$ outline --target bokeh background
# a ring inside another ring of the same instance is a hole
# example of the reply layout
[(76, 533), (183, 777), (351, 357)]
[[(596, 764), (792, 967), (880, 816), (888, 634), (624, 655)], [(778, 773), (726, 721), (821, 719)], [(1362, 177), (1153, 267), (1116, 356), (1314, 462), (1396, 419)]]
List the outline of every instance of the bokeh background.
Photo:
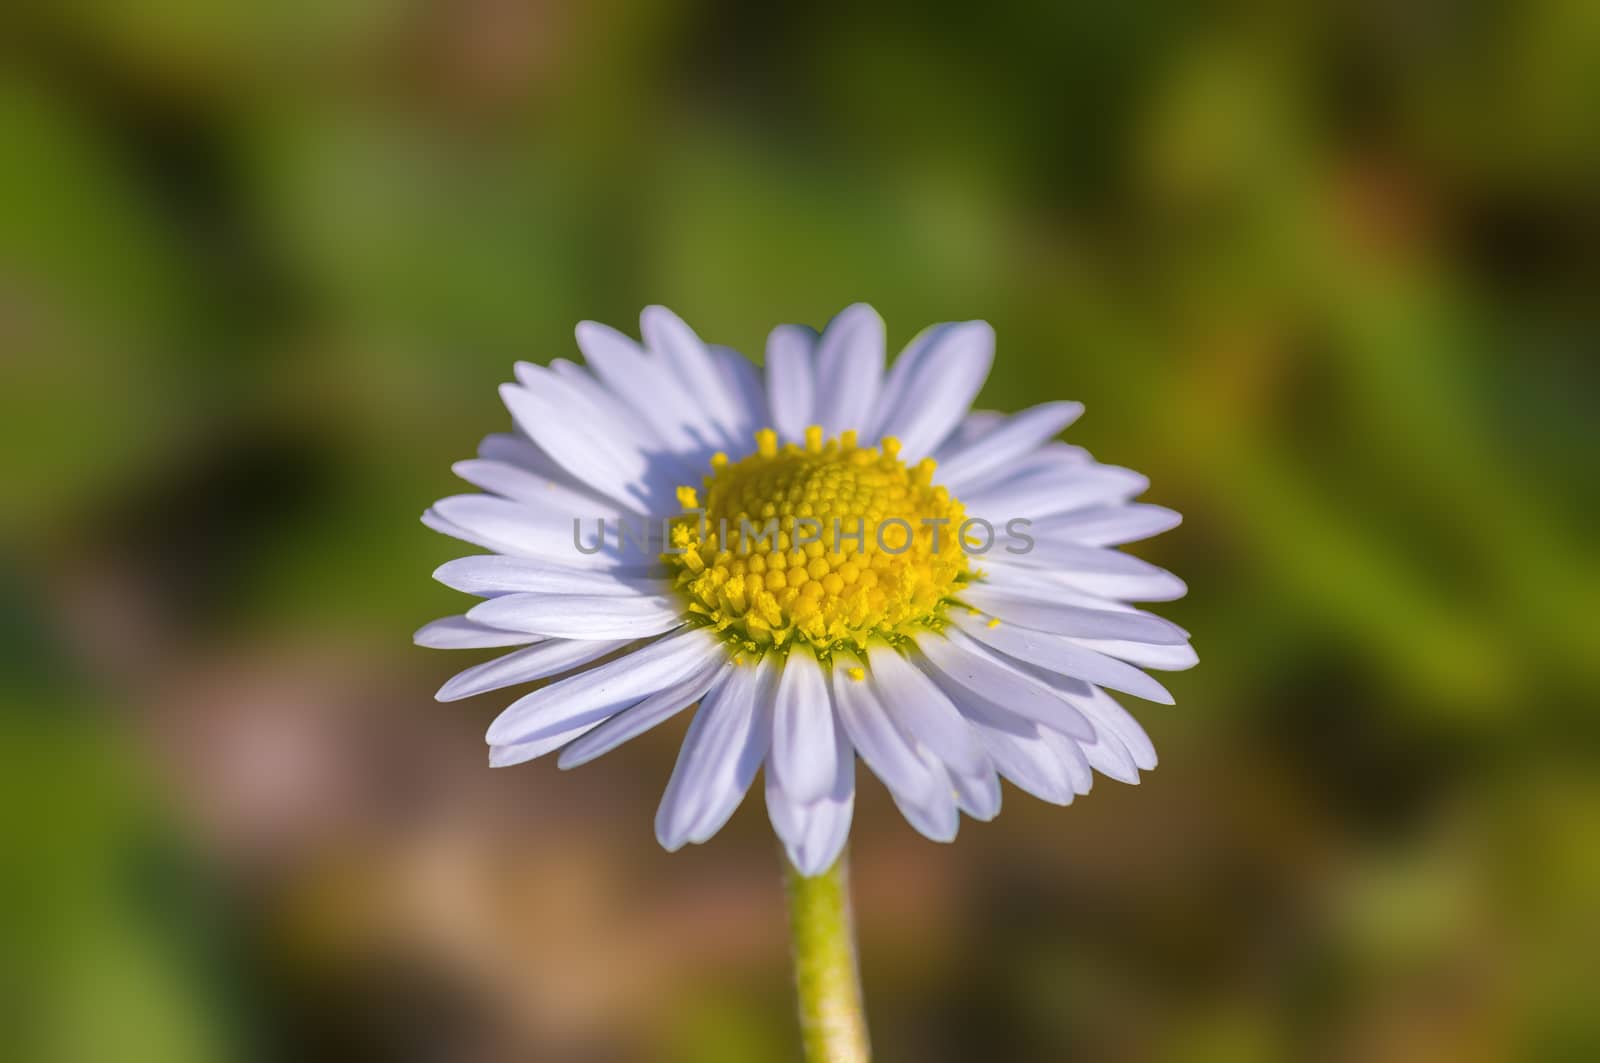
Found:
[(467, 658), (412, 648), (411, 631), (462, 604), (428, 574), (460, 549), (417, 523), (482, 435), (510, 424), (495, 394), (515, 360), (572, 356), (580, 318), (632, 328), (642, 305), (668, 303), (708, 337), (759, 356), (767, 328), (873, 301), (897, 346), (931, 320), (988, 318), (1001, 340), (984, 404), (1004, 410), (1059, 396), (1089, 405), (1069, 439), (1152, 477), (1149, 499), (1184, 511), (1183, 528), (1136, 550), (1187, 577), (1190, 597), (1161, 610), (1194, 632), (1202, 667), (1171, 678), (1179, 705), (1139, 710), (1164, 759), (1137, 789), (1107, 781), (1066, 811), (1008, 790), (1003, 816), (940, 848), (912, 834), (874, 781), (864, 788), (853, 845), (866, 988), (877, 1048), (886, 1061), (1600, 1060), (1600, 196), (1600, 5), (1584, 0), (1515, 3), (843, 5), (404, 0), (102, 3), (22, 1), (0, 11), (0, 997), (0, 1054), (19, 1063), (259, 1061), (752, 1061), (796, 1059), (776, 848), (757, 799), (711, 845), (667, 856), (650, 828), (683, 721), (583, 770), (487, 770), (481, 733), (505, 697), (440, 706), (430, 695)]

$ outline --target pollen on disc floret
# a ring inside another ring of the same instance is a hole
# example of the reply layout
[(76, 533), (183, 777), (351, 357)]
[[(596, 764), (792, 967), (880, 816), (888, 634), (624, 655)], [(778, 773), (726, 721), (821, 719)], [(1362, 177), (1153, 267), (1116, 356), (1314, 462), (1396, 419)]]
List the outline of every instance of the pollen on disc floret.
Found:
[(822, 658), (844, 648), (858, 653), (872, 640), (898, 641), (921, 629), (943, 627), (945, 607), (969, 577), (968, 558), (956, 539), (965, 511), (945, 487), (932, 485), (933, 459), (908, 466), (899, 460), (899, 441), (885, 437), (878, 448), (861, 448), (853, 431), (825, 440), (821, 427), (810, 427), (804, 445), (780, 444), (771, 428), (756, 432), (757, 451), (736, 462), (715, 454), (701, 490), (679, 487), (678, 500), (687, 512), (674, 521), (666, 561), (674, 570), (674, 587), (688, 600), (688, 613), (750, 656), (806, 644)]

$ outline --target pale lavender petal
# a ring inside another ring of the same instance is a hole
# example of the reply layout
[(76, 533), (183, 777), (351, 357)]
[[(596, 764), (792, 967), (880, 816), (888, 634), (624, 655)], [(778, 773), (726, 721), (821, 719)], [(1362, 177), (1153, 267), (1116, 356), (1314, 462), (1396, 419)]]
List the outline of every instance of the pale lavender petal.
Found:
[(820, 664), (804, 648), (796, 648), (785, 660), (777, 686), (774, 710), (772, 759), (769, 768), (788, 793), (799, 803), (808, 804), (824, 797), (833, 788), (835, 764), (834, 712), (827, 682)]
[(816, 365), (817, 384), (815, 422), (823, 426), (826, 436), (834, 436), (846, 430), (859, 431), (868, 425), (883, 379), (885, 356), (885, 328), (882, 318), (867, 304), (855, 304), (843, 311), (830, 322), (817, 344)]
[(1167, 646), (1183, 643), (1187, 638), (1181, 629), (1155, 616), (1138, 613), (1094, 610), (1071, 604), (1049, 602), (1008, 593), (1002, 588), (973, 583), (962, 590), (961, 598), (964, 602), (1001, 621), (1049, 633), (1077, 638), (1112, 639)]
[(947, 769), (932, 752), (922, 749), (917, 754), (933, 781), (933, 785), (923, 794), (911, 793), (890, 788), (891, 797), (906, 820), (921, 834), (931, 840), (943, 843), (952, 842), (957, 835), (959, 827), (959, 811), (954, 787)]
[(942, 327), (920, 352), (915, 374), (905, 379), (893, 407), (888, 407), (876, 433), (879, 438), (890, 436), (900, 438), (902, 459), (912, 464), (933, 451), (959, 424), (986, 379), (994, 357), (994, 331), (986, 322), (974, 321)]
[[(1093, 728), (1074, 707), (1058, 694), (1012, 667), (953, 627), (944, 636), (928, 636), (918, 639), (918, 650), (936, 678), (943, 676), (958, 687), (1027, 719), (1044, 723), (1060, 731), (1088, 739), (1093, 737)], [(944, 683), (940, 683), (959, 708), (963, 704)]]
[(664, 359), (649, 354), (631, 339), (609, 326), (587, 321), (577, 325), (576, 337), (588, 363), (604, 383), (647, 423), (670, 450), (680, 453), (698, 450), (713, 427), (700, 408), (684, 390), (681, 382)]
[(414, 641), (417, 646), (438, 649), (460, 649), (497, 648), (530, 644), (542, 641), (543, 637), (521, 632), (507, 631), (479, 623), (460, 615), (442, 618), (431, 622), (415, 632)]
[(935, 684), (917, 668), (888, 646), (874, 646), (869, 651), (870, 679), (877, 697), (901, 731), (909, 740), (928, 749), (957, 774), (976, 776), (987, 767), (987, 759), (970, 726)]
[(635, 575), (626, 570), (579, 569), (541, 559), (492, 555), (474, 555), (447, 562), (435, 571), (434, 578), (452, 589), (482, 596), (515, 593), (562, 595), (623, 596), (643, 597), (667, 595), (672, 585), (669, 580)]
[(1009, 656), (1087, 682), (1103, 685), (1163, 704), (1174, 704), (1174, 699), (1157, 681), (1130, 665), (1076, 645), (1064, 638), (1005, 624), (991, 628), (983, 620), (960, 615), (953, 618), (956, 625), (972, 638)]
[(998, 523), (1018, 517), (1039, 521), (1047, 517), (1093, 507), (1124, 503), (1148, 489), (1149, 479), (1130, 470), (1081, 460), (1063, 452), (1052, 452), (1039, 455), (1021, 464), (1015, 472), (965, 492), (960, 496), (969, 515), (984, 517)]
[(1057, 538), (1087, 546), (1116, 546), (1149, 538), (1178, 526), (1182, 519), (1180, 514), (1164, 507), (1141, 503), (1122, 505), (1099, 506), (1035, 522), (1034, 531), (1043, 538)]
[(502, 385), (501, 396), (520, 428), (576, 479), (635, 512), (649, 513), (660, 486), (654, 480), (647, 456), (621, 439), (621, 430), (548, 371), (528, 374), (536, 386)]
[(595, 720), (567, 727), (556, 729), (519, 742), (490, 746), (489, 759), (490, 766), (496, 768), (515, 766), (532, 760), (559, 749), (593, 729), (598, 724)]
[(568, 746), (562, 753), (558, 765), (563, 771), (588, 762), (612, 750), (674, 716), (704, 696), (715, 684), (724, 680), (728, 671), (735, 666), (712, 656), (699, 670), (687, 678), (663, 689), (630, 708), (623, 710)]
[(1156, 750), (1148, 735), (1134, 717), (1105, 691), (1093, 686), (1089, 695), (1067, 694), (1095, 724), (1097, 728), (1108, 731), (1117, 738), (1130, 754), (1134, 763), (1139, 769), (1148, 770), (1154, 769), (1158, 762)]
[[(992, 766), (971, 775), (951, 772), (950, 778), (955, 791), (958, 808), (968, 816), (981, 821), (989, 821), (1000, 813), (1002, 798), (998, 775)], [(975, 735), (978, 728), (973, 727)]]
[(838, 722), (864, 761), (891, 791), (919, 798), (935, 789), (935, 778), (913, 744), (895, 726), (868, 681), (852, 679), (844, 667), (837, 667), (831, 676)]
[(958, 494), (965, 485), (979, 482), (1030, 453), (1080, 417), (1085, 407), (1078, 402), (1052, 402), (1033, 407), (1005, 420), (1001, 425), (967, 447), (941, 460), (935, 476), (935, 482), (945, 484)]
[(765, 364), (767, 396), (774, 428), (783, 442), (802, 442), (807, 427), (814, 422), (816, 383), (813, 354), (817, 338), (813, 331), (802, 326), (784, 325), (773, 330), (768, 339)]
[(854, 752), (841, 727), (835, 727), (833, 784), (826, 795), (808, 804), (795, 800), (768, 770), (766, 784), (766, 797), (770, 820), (783, 843), (790, 861), (802, 875), (813, 876), (823, 873), (835, 863), (843, 849), (849, 832), (854, 806), (855, 784)]
[(1038, 724), (1009, 713), (980, 699), (962, 696), (951, 690), (952, 699), (973, 724), (990, 757), (1000, 774), (1025, 791), (1045, 801), (1060, 805), (1070, 804), (1075, 796), (1072, 779), (1061, 757), (1046, 738)]
[(554, 638), (583, 639), (635, 639), (661, 634), (681, 625), (685, 622), (678, 603), (667, 597), (581, 595), (556, 595), (532, 593), (507, 595), (482, 602), (467, 613), (468, 618), (493, 626), (526, 631)]
[(530, 693), (509, 706), (492, 722), (485, 738), (490, 745), (508, 745), (542, 737), (574, 726), (596, 724), (629, 706), (697, 673), (706, 661), (724, 653), (719, 641), (701, 629), (691, 629), (650, 643), (623, 656)]
[(658, 811), (655, 827), (659, 843), (670, 852), (688, 842), (701, 843), (716, 833), (739, 804), (770, 748), (770, 717), (764, 707), (770, 695), (772, 669), (769, 657), (756, 666), (735, 667), (721, 685), (714, 688), (703, 700), (692, 721)]
[(738, 398), (730, 389), (726, 378), (705, 343), (682, 319), (665, 307), (651, 305), (641, 313), (641, 330), (647, 346), (668, 361), (687, 393), (703, 406), (710, 421), (721, 429), (724, 439), (731, 444), (742, 442), (735, 438), (741, 421)]
[(1181, 671), (1194, 667), (1198, 662), (1198, 657), (1190, 644), (1186, 643), (1171, 645), (1153, 645), (1126, 641), (1076, 638), (1072, 640), (1087, 649), (1126, 661), (1139, 667), (1165, 671)]
[(735, 397), (736, 423), (734, 427), (735, 442), (746, 444), (752, 439), (756, 430), (771, 425), (765, 389), (760, 372), (754, 363), (741, 352), (729, 347), (713, 345), (710, 349), (730, 393)]
[(457, 462), (451, 468), (456, 475), (477, 487), (510, 500), (531, 505), (541, 512), (570, 520), (573, 516), (618, 518), (626, 511), (613, 503), (601, 500), (589, 492), (577, 489), (560, 480), (544, 476), (509, 462), (479, 458)]
[(450, 702), (498, 689), (555, 676), (598, 660), (628, 645), (626, 640), (585, 641), (556, 639), (523, 648), (467, 669), (452, 678), (436, 693), (436, 701)]

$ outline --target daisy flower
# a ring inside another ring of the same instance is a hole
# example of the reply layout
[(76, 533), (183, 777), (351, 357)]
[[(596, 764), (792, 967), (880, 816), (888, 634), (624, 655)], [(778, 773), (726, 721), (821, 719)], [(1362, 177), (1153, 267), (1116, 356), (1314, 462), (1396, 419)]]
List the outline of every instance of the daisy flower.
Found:
[(1151, 741), (1110, 692), (1171, 704), (1170, 694), (1144, 669), (1185, 669), (1197, 661), (1184, 630), (1129, 603), (1178, 599), (1186, 587), (1171, 574), (1114, 548), (1176, 526), (1176, 512), (1134, 501), (1148, 481), (1054, 438), (1083, 412), (1076, 402), (1048, 402), (1011, 416), (969, 410), (993, 363), (995, 332), (981, 321), (930, 326), (886, 368), (884, 323), (868, 305), (841, 312), (822, 333), (787, 324), (771, 332), (763, 370), (734, 350), (705, 343), (673, 313), (655, 306), (642, 313), (642, 342), (588, 321), (576, 328), (584, 363), (521, 364), (501, 391), (517, 431), (489, 436), (455, 472), (482, 492), (443, 498), (424, 514), (427, 526), (489, 551), (443, 564), (435, 578), (483, 601), (417, 632), (418, 644), (441, 648), (510, 648), (510, 652), (459, 673), (437, 695), (446, 701), (548, 679), (504, 709), (486, 733), (492, 765), (514, 765), (558, 750), (562, 769), (586, 763), (692, 706), (695, 710), (655, 820), (657, 838), (668, 851), (712, 838), (763, 773), (767, 813), (795, 868), (806, 877), (827, 871), (845, 847), (861, 761), (881, 780), (908, 821), (931, 840), (952, 841), (961, 814), (987, 821), (1001, 810), (1001, 777), (1042, 800), (1063, 805), (1089, 791), (1095, 771), (1130, 784), (1157, 762)]

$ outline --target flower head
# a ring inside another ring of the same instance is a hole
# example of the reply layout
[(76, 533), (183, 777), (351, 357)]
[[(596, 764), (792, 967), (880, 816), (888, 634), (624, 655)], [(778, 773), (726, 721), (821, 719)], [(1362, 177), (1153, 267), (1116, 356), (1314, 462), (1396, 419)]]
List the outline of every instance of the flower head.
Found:
[(688, 600), (692, 621), (711, 627), (735, 650), (754, 659), (802, 645), (826, 659), (839, 649), (860, 654), (875, 640), (898, 642), (922, 628), (941, 626), (946, 607), (969, 576), (968, 554), (953, 541), (964, 511), (946, 488), (932, 484), (936, 463), (927, 457), (911, 469), (898, 459), (899, 442), (889, 436), (875, 449), (859, 448), (854, 430), (824, 444), (820, 426), (811, 426), (803, 444), (779, 444), (772, 428), (756, 432), (757, 451), (733, 463), (722, 452), (712, 457), (703, 510), (692, 487), (680, 495), (692, 510), (673, 523), (668, 563), (675, 573), (674, 587)]
[(1185, 586), (1166, 572), (1111, 548), (1176, 526), (1177, 513), (1134, 502), (1146, 480), (1052, 439), (1083, 411), (1077, 403), (1048, 403), (1011, 416), (969, 411), (993, 360), (994, 332), (982, 321), (934, 326), (918, 336), (885, 372), (884, 325), (870, 306), (844, 310), (822, 333), (783, 325), (769, 339), (764, 376), (738, 352), (706, 344), (666, 309), (645, 310), (642, 346), (603, 325), (580, 324), (577, 339), (588, 364), (518, 365), (518, 382), (501, 389), (519, 431), (490, 437), (456, 473), (485, 492), (443, 499), (423, 516), (428, 526), (492, 552), (446, 563), (436, 578), (485, 599), (465, 614), (424, 626), (417, 643), (442, 648), (521, 647), (456, 675), (438, 694), (444, 701), (539, 680), (554, 680), (513, 702), (490, 726), (491, 764), (512, 765), (558, 750), (563, 769), (586, 762), (697, 704), (656, 820), (657, 837), (668, 850), (710, 838), (728, 820), (763, 767), (769, 816), (797, 868), (810, 875), (830, 867), (846, 840), (853, 808), (857, 755), (882, 780), (909, 821), (930, 839), (953, 840), (960, 812), (986, 820), (1000, 811), (1000, 778), (1058, 805), (1089, 791), (1094, 770), (1129, 783), (1157, 762), (1147, 735), (1107, 690), (1171, 704), (1168, 693), (1141, 669), (1183, 669), (1196, 663), (1184, 631), (1127, 603), (1179, 598)]

